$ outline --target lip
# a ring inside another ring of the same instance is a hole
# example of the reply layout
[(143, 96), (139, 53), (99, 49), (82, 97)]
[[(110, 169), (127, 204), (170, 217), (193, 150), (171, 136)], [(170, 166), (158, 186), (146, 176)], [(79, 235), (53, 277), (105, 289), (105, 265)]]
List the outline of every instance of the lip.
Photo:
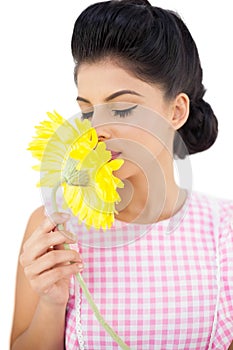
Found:
[(111, 158), (112, 160), (118, 158), (120, 156), (121, 152), (117, 152), (115, 151), (109, 150), (111, 153)]

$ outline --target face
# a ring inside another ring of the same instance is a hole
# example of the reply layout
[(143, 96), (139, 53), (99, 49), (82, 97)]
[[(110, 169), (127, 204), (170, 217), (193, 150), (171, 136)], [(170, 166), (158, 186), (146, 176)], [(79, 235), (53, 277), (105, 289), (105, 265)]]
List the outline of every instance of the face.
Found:
[(77, 76), (78, 97), (77, 99), (84, 118), (90, 119), (97, 132), (99, 140), (106, 143), (107, 149), (111, 150), (113, 159), (119, 157), (125, 160), (124, 164), (116, 175), (122, 179), (129, 179), (138, 174), (143, 166), (143, 161), (148, 155), (150, 159), (162, 157), (166, 148), (164, 145), (171, 148), (174, 134), (174, 101), (169, 101), (164, 98), (164, 93), (158, 86), (149, 84), (139, 79), (110, 61), (103, 61), (99, 63), (87, 64), (82, 64), (79, 68)]

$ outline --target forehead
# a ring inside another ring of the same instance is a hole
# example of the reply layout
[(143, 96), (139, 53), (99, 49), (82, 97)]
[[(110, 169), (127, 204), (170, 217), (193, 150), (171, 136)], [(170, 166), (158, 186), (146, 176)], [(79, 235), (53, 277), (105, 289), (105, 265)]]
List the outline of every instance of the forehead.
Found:
[(95, 63), (84, 63), (79, 66), (77, 73), (77, 86), (79, 95), (85, 98), (92, 97), (98, 95), (104, 98), (105, 97), (112, 94), (114, 92), (121, 90), (131, 90), (136, 91), (140, 94), (146, 96), (150, 96), (151, 93), (155, 93), (156, 88), (160, 90), (158, 86), (150, 84), (142, 80), (137, 77), (131, 72), (118, 65), (114, 61), (106, 60)]
[(127, 82), (143, 82), (139, 79), (132, 74), (134, 73), (128, 71), (122, 67), (113, 62), (108, 60), (109, 61), (101, 61), (97, 63), (85, 63), (81, 64), (77, 72), (77, 86), (80, 87), (85, 86), (85, 83), (91, 81), (94, 85), (98, 84), (100, 85), (102, 81), (110, 83), (119, 84)]

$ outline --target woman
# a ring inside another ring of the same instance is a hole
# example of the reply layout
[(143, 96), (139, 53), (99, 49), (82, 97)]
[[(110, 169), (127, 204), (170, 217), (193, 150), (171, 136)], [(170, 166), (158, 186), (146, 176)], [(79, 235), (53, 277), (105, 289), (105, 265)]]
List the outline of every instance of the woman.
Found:
[[(81, 271), (103, 315), (131, 349), (227, 349), (232, 340), (233, 322), (232, 267), (233, 231), (231, 223), (233, 212), (233, 202), (216, 199), (197, 193), (191, 193), (176, 184), (173, 169), (173, 153), (179, 158), (208, 149), (214, 142), (217, 136), (217, 121), (210, 106), (203, 98), (205, 91), (202, 82), (202, 71), (196, 46), (187, 28), (177, 14), (152, 6), (145, 0), (114, 0), (95, 4), (86, 9), (77, 19), (72, 36), (72, 52), (75, 62), (75, 79), (78, 89), (78, 101), (84, 117), (90, 119), (97, 132), (100, 141), (104, 141), (114, 157), (126, 159), (124, 165), (115, 174), (126, 183), (120, 195), (125, 201), (115, 218), (132, 229), (142, 224), (150, 224), (149, 230), (129, 244), (100, 249), (74, 244), (72, 251), (63, 250), (63, 243), (74, 243), (72, 236), (68, 237), (55, 229), (55, 225), (45, 216), (43, 207), (36, 210), (29, 220), (22, 246), (17, 278), (15, 313), (12, 334), (12, 349), (112, 349), (118, 347), (96, 321), (72, 276)], [(65, 214), (55, 213), (52, 219), (56, 224), (70, 222)], [(174, 218), (179, 220), (172, 227), (170, 235), (166, 235), (168, 224)], [(102, 113), (107, 107), (113, 114)]]

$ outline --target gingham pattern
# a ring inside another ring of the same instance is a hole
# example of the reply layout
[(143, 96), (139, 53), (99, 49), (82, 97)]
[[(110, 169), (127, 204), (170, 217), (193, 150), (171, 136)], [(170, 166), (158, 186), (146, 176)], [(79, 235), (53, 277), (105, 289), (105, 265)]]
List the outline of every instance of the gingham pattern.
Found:
[[(194, 192), (190, 196), (186, 214), (174, 232), (166, 235), (168, 220), (151, 225), (147, 233), (129, 245), (105, 249), (97, 248), (79, 247), (85, 266), (83, 276), (103, 316), (128, 345), (133, 350), (174, 349), (193, 349), (204, 350), (227, 349), (233, 338), (233, 203), (226, 200), (214, 199), (199, 193)], [(78, 327), (78, 318), (79, 312), (84, 341), (84, 348), (90, 350), (119, 349), (119, 347), (102, 328), (96, 320), (80, 290), (71, 278), (70, 298), (67, 306), (66, 327), (66, 349), (73, 350), (79, 348), (76, 331)], [(127, 227), (137, 229), (137, 225), (131, 225)]]

